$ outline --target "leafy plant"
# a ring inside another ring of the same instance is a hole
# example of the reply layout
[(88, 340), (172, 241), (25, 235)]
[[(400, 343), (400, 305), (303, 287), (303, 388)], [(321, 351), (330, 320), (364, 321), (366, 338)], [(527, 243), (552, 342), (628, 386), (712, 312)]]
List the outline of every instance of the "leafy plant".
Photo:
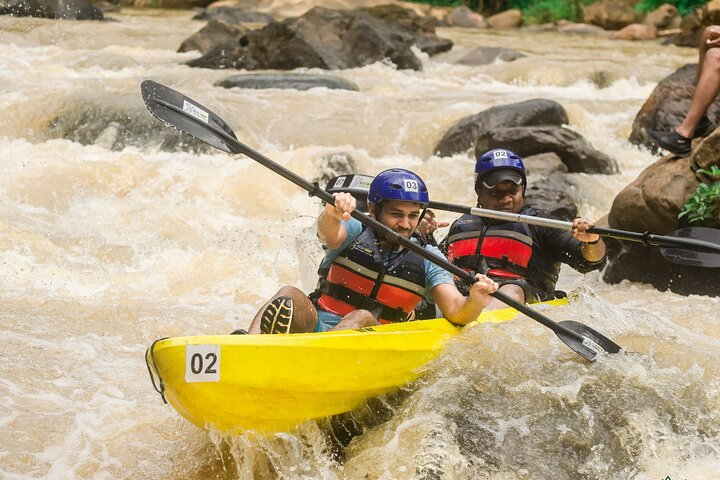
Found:
[(678, 8), (679, 14), (683, 17), (695, 9), (707, 3), (707, 0), (641, 0), (635, 7), (636, 11), (643, 13), (647, 13), (653, 11), (663, 4), (668, 3)]
[(693, 195), (686, 202), (678, 216), (681, 221), (685, 221), (688, 225), (712, 227), (720, 228), (720, 167), (713, 165), (709, 170), (705, 169), (698, 170), (698, 172), (706, 175), (714, 179), (719, 179), (714, 183), (709, 185), (704, 183), (700, 184)]
[(595, 0), (510, 0), (510, 6), (521, 10), (526, 23), (544, 23), (553, 22), (561, 19), (565, 19), (573, 21), (583, 21), (584, 6)]

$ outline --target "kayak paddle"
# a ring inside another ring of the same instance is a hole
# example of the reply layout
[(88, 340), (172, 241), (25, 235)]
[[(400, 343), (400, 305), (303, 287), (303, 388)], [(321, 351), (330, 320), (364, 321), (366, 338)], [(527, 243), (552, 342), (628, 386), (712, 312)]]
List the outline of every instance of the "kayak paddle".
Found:
[[(678, 264), (714, 268), (720, 267), (720, 230), (702, 227), (695, 227), (683, 228), (664, 236), (647, 232), (641, 233), (607, 228), (593, 227), (588, 232), (607, 237), (641, 243), (645, 245), (659, 246), (661, 254), (667, 259)], [(428, 208), (467, 214), (487, 218), (517, 222), (572, 231), (572, 223), (565, 221), (486, 209), (475, 207), (468, 207), (440, 202), (431, 202)]]
[[(152, 114), (167, 125), (176, 128), (217, 148), (229, 153), (242, 153), (322, 200), (329, 203), (334, 203), (334, 197), (316, 184), (306, 180), (239, 141), (228, 125), (215, 114), (198, 103), (167, 87), (147, 79), (141, 83), (141, 89), (143, 100)], [(587, 360), (594, 361), (597, 355), (604, 352), (615, 353), (620, 351), (621, 347), (595, 330), (578, 322), (568, 321), (557, 323), (544, 315), (500, 292), (496, 292), (491, 295), (552, 330), (566, 345)], [(414, 243), (362, 212), (355, 210), (350, 216), (378, 232), (389, 240), (399, 244), (471, 284), (477, 281), (475, 277), (447, 260), (428, 251), (418, 244)]]

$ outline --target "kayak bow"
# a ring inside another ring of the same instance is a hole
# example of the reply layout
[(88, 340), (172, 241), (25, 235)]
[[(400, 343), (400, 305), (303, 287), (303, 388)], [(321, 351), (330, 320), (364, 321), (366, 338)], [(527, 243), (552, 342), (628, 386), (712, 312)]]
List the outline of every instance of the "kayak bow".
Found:
[[(370, 398), (392, 391), (413, 381), (422, 373), (420, 368), (439, 354), (447, 340), (463, 330), (444, 319), (435, 319), (392, 324), (353, 330), (283, 335), (229, 335), (177, 337), (158, 340), (146, 351), (146, 361), (156, 390), (186, 419), (203, 428), (213, 428), (231, 433), (253, 430), (264, 434), (290, 430), (307, 420), (322, 418), (353, 410)], [(478, 320), (470, 324), (509, 321), (519, 314), (515, 309), (509, 308), (482, 313)], [(566, 299), (545, 302), (551, 305), (567, 304)]]

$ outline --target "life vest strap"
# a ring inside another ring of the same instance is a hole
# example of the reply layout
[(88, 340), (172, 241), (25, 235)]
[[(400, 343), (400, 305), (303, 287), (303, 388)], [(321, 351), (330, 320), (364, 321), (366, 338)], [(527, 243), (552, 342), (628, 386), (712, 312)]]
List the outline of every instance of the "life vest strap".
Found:
[(506, 258), (495, 258), (477, 254), (475, 255), (468, 255), (460, 257), (454, 260), (454, 263), (459, 267), (472, 270), (477, 271), (479, 266), (484, 264), (490, 269), (499, 269), (508, 271), (527, 279), (530, 271), (526, 268), (512, 263)]
[(311, 296), (311, 298), (321, 296), (316, 292), (320, 292), (334, 298), (360, 309), (364, 309), (372, 312), (382, 319), (392, 322), (407, 322), (410, 315), (399, 308), (393, 308), (382, 303), (377, 300), (356, 292), (342, 285), (329, 282), (326, 278), (320, 278), (317, 290)]

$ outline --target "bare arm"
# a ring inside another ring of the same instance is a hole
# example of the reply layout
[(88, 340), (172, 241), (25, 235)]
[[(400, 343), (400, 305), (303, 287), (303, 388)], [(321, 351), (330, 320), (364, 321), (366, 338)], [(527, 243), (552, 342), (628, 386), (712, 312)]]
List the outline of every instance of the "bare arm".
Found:
[(334, 193), (335, 203), (326, 205), (317, 222), (317, 234), (320, 241), (329, 248), (333, 249), (340, 247), (347, 237), (347, 231), (341, 222), (350, 220), (352, 211), (356, 209), (356, 200), (350, 193)]
[(479, 280), (471, 286), (468, 297), (463, 296), (457, 289), (454, 284), (441, 284), (434, 287), (431, 292), (434, 301), (446, 318), (455, 324), (461, 325), (465, 325), (477, 319), (481, 312), (494, 299), (489, 295), (499, 289), (497, 284), (489, 278), (478, 273), (475, 277)]

